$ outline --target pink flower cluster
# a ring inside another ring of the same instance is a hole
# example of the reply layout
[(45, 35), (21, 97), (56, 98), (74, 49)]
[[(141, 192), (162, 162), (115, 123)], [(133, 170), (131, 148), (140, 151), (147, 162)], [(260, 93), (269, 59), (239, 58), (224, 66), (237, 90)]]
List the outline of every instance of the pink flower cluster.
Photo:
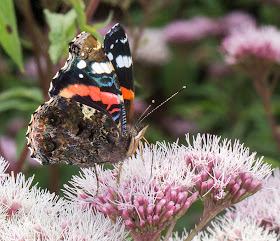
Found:
[(253, 196), (237, 204), (232, 208), (227, 211), (227, 215), (234, 219), (238, 216), (242, 218), (246, 216), (250, 217), (258, 226), (263, 227), (271, 231), (274, 231), (279, 234), (280, 228), (280, 202), (279, 204), (280, 196), (280, 189), (279, 185), (280, 177), (280, 173), (279, 169), (274, 170), (274, 175), (269, 178), (265, 184), (263, 189), (261, 190)]
[(196, 139), (193, 140), (193, 145), (191, 145), (189, 139), (187, 139), (189, 143), (188, 150), (185, 155), (186, 160), (190, 165), (196, 175), (194, 179), (198, 191), (204, 203), (211, 206), (221, 206), (228, 207), (259, 191), (262, 187), (264, 182), (264, 178), (270, 174), (271, 170), (269, 165), (263, 163), (262, 158), (255, 160), (256, 153), (249, 155), (249, 149), (240, 144), (239, 141), (235, 141), (233, 145), (226, 139), (220, 144), (220, 137), (208, 135), (198, 135)]
[(134, 156), (125, 161), (122, 166), (113, 170), (104, 170), (98, 166), (97, 173), (99, 180), (99, 185), (97, 185), (94, 169), (83, 169), (81, 176), (75, 176), (70, 182), (72, 186), (66, 186), (65, 193), (70, 199), (79, 205), (86, 207), (93, 207), (108, 216), (114, 221), (117, 217), (121, 217), (130, 233), (135, 240), (156, 240), (167, 225), (181, 217), (189, 208), (192, 203), (200, 196), (207, 212), (213, 209), (215, 214), (253, 194), (262, 188), (264, 179), (271, 173), (271, 167), (260, 159), (255, 159), (256, 153), (249, 155), (249, 149), (235, 141), (233, 145), (227, 139), (220, 143), (220, 137), (208, 135), (198, 135), (191, 144), (187, 135), (188, 146), (180, 146), (176, 143), (169, 145), (159, 143), (151, 148), (147, 146)]
[(166, 41), (176, 43), (186, 43), (196, 41), (210, 35), (215, 35), (220, 32), (219, 27), (215, 21), (209, 18), (205, 17), (194, 17), (193, 19), (189, 20), (178, 20), (171, 23), (164, 28), (164, 36), (166, 40)]
[(280, 31), (274, 27), (270, 26), (266, 27), (254, 28), (250, 28), (245, 31), (236, 31), (224, 39), (222, 43), (222, 49), (225, 54), (227, 64), (242, 64), (252, 60), (256, 60), (270, 62), (278, 64), (280, 63)]
[(255, 20), (249, 14), (239, 11), (234, 11), (225, 16), (218, 19), (213, 19), (206, 17), (200, 16), (187, 20), (178, 20), (171, 23), (167, 25), (164, 29), (164, 34), (166, 42), (179, 43), (189, 43), (197, 41), (207, 37), (227, 34), (236, 31), (244, 29), (245, 30), (256, 25)]
[(218, 19), (218, 23), (221, 29), (221, 32), (225, 34), (228, 34), (236, 31), (240, 31), (242, 30), (246, 31), (247, 29), (256, 27), (256, 20), (250, 15), (241, 11), (234, 11), (228, 14), (224, 17), (220, 19)]
[[(99, 189), (97, 195), (95, 175), (92, 169), (83, 169), (83, 177), (75, 177), (72, 182), (73, 187), (66, 187), (68, 191), (67, 194), (71, 199), (84, 206), (91, 206), (110, 217), (114, 221), (117, 217), (121, 217), (134, 240), (155, 240), (161, 233), (166, 226), (183, 215), (197, 198), (198, 193), (193, 191), (192, 172), (189, 171), (184, 160), (183, 155), (184, 149), (175, 144), (171, 148), (163, 144), (152, 149), (145, 147), (143, 153), (131, 158), (124, 163), (119, 174), (118, 169), (102, 171), (98, 168), (99, 181)], [(118, 184), (118, 175), (120, 175), (120, 179)]]

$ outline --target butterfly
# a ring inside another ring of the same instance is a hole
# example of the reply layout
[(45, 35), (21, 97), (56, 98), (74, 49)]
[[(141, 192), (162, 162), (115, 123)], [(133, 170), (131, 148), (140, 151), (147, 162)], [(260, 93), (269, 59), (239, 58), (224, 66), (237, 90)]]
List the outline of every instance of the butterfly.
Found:
[(31, 156), (43, 164), (50, 164), (60, 162), (85, 166), (108, 163), (112, 164), (121, 161), (134, 154), (148, 126), (142, 124), (132, 126), (134, 103), (134, 89), (132, 59), (127, 36), (121, 24), (117, 24), (104, 36), (104, 46), (91, 34), (83, 32), (69, 43), (69, 57), (63, 67), (58, 71), (50, 85), (49, 94), (50, 100), (41, 105), (32, 115), (27, 132), (28, 147), (31, 151)]

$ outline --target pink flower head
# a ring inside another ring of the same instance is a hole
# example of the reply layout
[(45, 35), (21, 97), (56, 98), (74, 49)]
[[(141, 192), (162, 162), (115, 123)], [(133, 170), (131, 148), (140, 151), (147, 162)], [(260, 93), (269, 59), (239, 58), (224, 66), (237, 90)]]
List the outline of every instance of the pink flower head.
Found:
[(201, 135), (199, 134), (196, 139), (194, 137), (192, 146), (189, 140), (189, 136), (187, 136), (188, 145), (185, 158), (195, 172), (196, 176), (194, 179), (198, 191), (206, 208), (210, 206), (215, 207), (228, 207), (255, 193), (262, 188), (265, 178), (271, 174), (271, 167), (267, 163), (263, 163), (262, 158), (255, 160), (256, 154), (257, 153), (249, 154), (249, 149), (247, 148), (237, 140), (232, 144), (229, 140), (226, 139), (220, 142), (220, 137), (208, 135)]
[(83, 173), (81, 177), (74, 177), (71, 183), (74, 187), (67, 187), (66, 193), (70, 199), (83, 206), (91, 206), (108, 216), (115, 221), (117, 217), (121, 217), (134, 240), (155, 240), (166, 226), (183, 215), (197, 198), (198, 192), (191, 192), (193, 189), (193, 172), (189, 171), (184, 160), (184, 148), (178, 146), (176, 143), (170, 146), (158, 143), (155, 147), (151, 149), (146, 146), (140, 155), (139, 151), (136, 156), (132, 157), (125, 161), (120, 172), (118, 169), (112, 170), (103, 170), (99, 167), (97, 173), (99, 177), (99, 189), (97, 194), (97, 188), (95, 175), (93, 169), (83, 169)]
[(256, 26), (256, 22), (254, 18), (250, 15), (247, 13), (240, 11), (234, 11), (228, 14), (224, 17), (219, 20), (219, 23), (223, 32), (227, 34), (227, 33), (231, 33), (235, 31), (239, 31), (243, 30), (245, 31), (249, 28), (253, 28)]
[[(139, 41), (139, 43), (138, 48), (137, 48), (135, 53), (134, 60), (137, 61), (142, 64), (151, 65), (155, 66), (164, 64), (169, 61), (170, 57), (170, 52), (168, 48), (167, 44), (164, 38), (164, 34), (162, 29), (153, 28), (149, 28), (144, 30)], [(131, 46), (133, 46), (134, 45), (133, 38), (130, 42)]]
[(212, 36), (218, 34), (220, 30), (218, 24), (213, 20), (209, 18), (205, 17), (195, 17), (189, 20), (178, 20), (171, 23), (167, 25), (164, 29), (164, 35), (167, 42), (178, 43), (187, 43), (197, 41), (209, 36)]
[[(222, 45), (222, 49), (225, 54), (226, 62), (229, 64), (244, 64), (253, 62), (254, 63), (258, 61), (261, 63), (273, 63), (280, 64), (280, 32), (276, 28), (271, 26), (255, 28), (250, 28), (243, 31), (234, 32), (223, 40)], [(259, 66), (255, 65), (256, 69)], [(252, 70), (255, 71), (255, 69)]]
[(252, 218), (258, 225), (275, 232), (279, 234), (280, 226), (280, 188), (279, 184), (280, 180), (280, 174), (279, 169), (274, 169), (274, 175), (269, 178), (264, 186), (264, 188), (254, 195), (235, 205), (234, 210), (233, 208), (228, 210), (227, 215), (233, 218), (237, 216), (243, 217), (248, 216)]

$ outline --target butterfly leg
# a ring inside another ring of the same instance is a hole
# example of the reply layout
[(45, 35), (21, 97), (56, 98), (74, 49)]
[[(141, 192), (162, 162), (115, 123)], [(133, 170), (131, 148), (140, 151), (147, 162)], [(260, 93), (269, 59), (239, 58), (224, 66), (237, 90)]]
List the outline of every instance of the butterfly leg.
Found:
[(99, 188), (99, 179), (96, 166), (97, 166), (96, 162), (93, 167), (94, 167), (95, 176), (96, 176), (97, 187), (95, 188), (97, 188), (95, 196), (99, 195), (98, 194)]
[(144, 136), (142, 137), (143, 139), (151, 149), (151, 146), (145, 137)]
[[(142, 137), (143, 139), (149, 147), (151, 149), (152, 153), (151, 169), (151, 177), (152, 175), (152, 171), (154, 158), (153, 151), (152, 147), (145, 137)], [(141, 157), (144, 163), (143, 154), (142, 156), (143, 150), (143, 146), (142, 142), (140, 142), (139, 146)]]
[[(141, 158), (144, 164), (143, 151), (143, 144), (140, 140), (139, 145), (139, 147)], [(151, 147), (151, 146), (145, 137), (143, 136), (142, 138), (146, 143), (149, 147), (150, 149)]]
[(119, 165), (119, 168), (117, 176), (117, 184), (121, 183), (120, 182), (120, 176), (123, 164), (123, 161), (121, 161)]

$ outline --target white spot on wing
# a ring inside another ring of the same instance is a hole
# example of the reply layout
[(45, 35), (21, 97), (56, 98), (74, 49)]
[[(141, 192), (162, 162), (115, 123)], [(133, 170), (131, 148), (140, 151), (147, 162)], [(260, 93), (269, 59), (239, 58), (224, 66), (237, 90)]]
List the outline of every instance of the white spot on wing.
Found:
[(114, 70), (111, 63), (107, 62), (103, 62), (99, 63), (97, 62), (93, 62), (95, 63), (92, 63), (91, 67), (95, 74), (101, 74), (105, 73), (109, 74)]
[(110, 47), (110, 49), (113, 49), (114, 48), (114, 44), (111, 44)]
[(67, 69), (68, 65), (68, 64), (67, 60), (64, 65), (61, 69), (62, 70), (63, 70)]
[(129, 67), (129, 63), (128, 56), (123, 56), (124, 64), (124, 66), (128, 68)]
[(54, 79), (58, 78), (59, 74), (59, 72), (56, 72), (55, 76), (52, 78)]
[(123, 56), (121, 55), (119, 55), (116, 59), (117, 67), (119, 68), (123, 68), (124, 66)]
[(80, 73), (79, 76), (81, 78), (85, 77), (83, 75), (83, 74)]
[(128, 69), (132, 64), (132, 60), (131, 56), (128, 56)]
[(131, 57), (129, 56), (125, 56), (119, 55), (116, 59), (117, 66), (118, 68), (122, 68), (124, 67), (129, 68), (131, 66), (132, 62)]
[(123, 38), (125, 39), (120, 39), (120, 40), (124, 45), (127, 41), (127, 37)]
[[(54, 98), (50, 98), (50, 100), (46, 101), (45, 104), (51, 104), (54, 100)], [(35, 111), (39, 111), (42, 107), (42, 104), (41, 106)]]
[(72, 59), (72, 54), (70, 52), (67, 59), (68, 61)]
[(108, 63), (100, 63), (101, 68), (105, 71), (104, 72), (109, 74), (110, 73), (111, 73), (110, 67)]
[(113, 60), (113, 56), (111, 52), (110, 51), (107, 55), (108, 58), (111, 62)]
[[(48, 92), (49, 92), (53, 89), (53, 85), (51, 81), (50, 86)], [(56, 78), (57, 75), (58, 77), (58, 71), (57, 73), (54, 78)]]
[(104, 72), (99, 63), (95, 62), (93, 63), (92, 63), (91, 67), (95, 74), (102, 74)]
[(80, 61), (77, 65), (78, 68), (80, 69), (84, 69), (87, 65), (85, 61), (84, 60), (80, 60)]

